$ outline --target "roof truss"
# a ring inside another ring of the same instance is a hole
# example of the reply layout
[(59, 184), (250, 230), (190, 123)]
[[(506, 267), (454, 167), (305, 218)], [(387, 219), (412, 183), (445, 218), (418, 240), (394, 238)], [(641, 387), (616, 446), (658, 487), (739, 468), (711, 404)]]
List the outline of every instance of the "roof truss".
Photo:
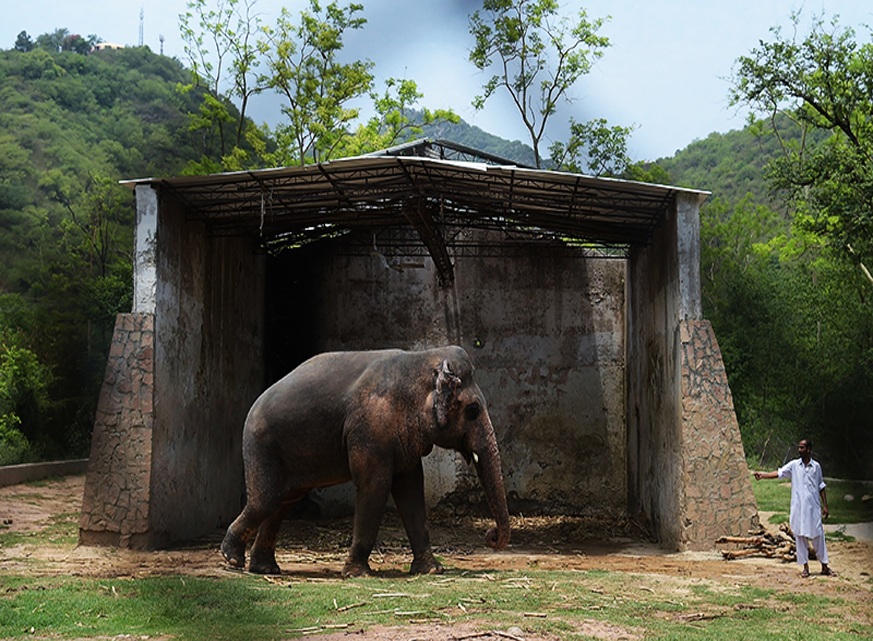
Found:
[(184, 205), (190, 218), (205, 222), (213, 234), (249, 235), (271, 251), (331, 238), (355, 231), (375, 232), (392, 227), (413, 226), (434, 262), (443, 285), (454, 281), (451, 254), (471, 249), (451, 244), (458, 228), (496, 229), (552, 246), (595, 246), (617, 249), (649, 244), (653, 231), (660, 225), (675, 199), (678, 188), (528, 168), (451, 143), (424, 140), (365, 156), (305, 166), (190, 177), (125, 181), (130, 187), (145, 183), (166, 191)]

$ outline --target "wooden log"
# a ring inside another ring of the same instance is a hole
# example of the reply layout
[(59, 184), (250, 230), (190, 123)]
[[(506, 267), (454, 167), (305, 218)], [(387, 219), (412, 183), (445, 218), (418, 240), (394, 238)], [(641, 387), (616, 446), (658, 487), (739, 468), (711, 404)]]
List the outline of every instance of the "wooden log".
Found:
[(740, 537), (742, 536), (722, 536), (717, 539), (715, 543), (734, 543), (752, 545), (760, 545), (764, 543), (764, 538), (760, 536)]

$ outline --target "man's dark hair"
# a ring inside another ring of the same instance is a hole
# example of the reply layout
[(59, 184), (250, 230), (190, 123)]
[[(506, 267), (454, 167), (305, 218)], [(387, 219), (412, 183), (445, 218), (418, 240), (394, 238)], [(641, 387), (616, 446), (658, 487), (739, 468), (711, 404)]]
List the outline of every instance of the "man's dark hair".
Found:
[(805, 441), (809, 450), (813, 450), (813, 444), (812, 440), (808, 438), (805, 438), (800, 440)]

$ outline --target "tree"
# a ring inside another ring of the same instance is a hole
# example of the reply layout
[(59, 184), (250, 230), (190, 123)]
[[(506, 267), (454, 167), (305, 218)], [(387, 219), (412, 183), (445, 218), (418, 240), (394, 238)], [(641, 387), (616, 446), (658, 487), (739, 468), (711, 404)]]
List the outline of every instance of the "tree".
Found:
[[(847, 259), (869, 263), (873, 257), (873, 43), (857, 44), (854, 29), (840, 27), (836, 19), (826, 24), (821, 16), (813, 20), (809, 34), (799, 41), (799, 14), (793, 14), (794, 34), (787, 38), (778, 27), (771, 30), (773, 42), (764, 42), (737, 61), (730, 97), (733, 104), (745, 104), (751, 108), (753, 117), (762, 115), (768, 118), (769, 131), (783, 142), (782, 155), (767, 166), (771, 184), (785, 192), (796, 210), (795, 225), (822, 236)], [(785, 125), (801, 128), (802, 136), (792, 139), (783, 136)], [(813, 135), (824, 131), (827, 136)]]
[(287, 120), (274, 130), (278, 149), (271, 159), (278, 165), (303, 164), (310, 160), (318, 162), (335, 156), (345, 139), (351, 135), (350, 126), (358, 118), (359, 110), (349, 104), (371, 92), (373, 62), (367, 60), (344, 63), (339, 59), (346, 30), (363, 28), (367, 19), (358, 15), (363, 9), (362, 5), (353, 3), (343, 8), (334, 1), (322, 8), (318, 0), (310, 0), (310, 10), (301, 12), (297, 23), (284, 7), (275, 27), (265, 29), (270, 42), (266, 52), (270, 74), (261, 78), (263, 82), (278, 92), (286, 100), (281, 110)]
[(63, 48), (64, 42), (70, 35), (69, 30), (64, 28), (60, 28), (51, 33), (42, 34), (36, 38), (36, 47), (46, 50), (53, 53), (59, 53)]
[(51, 372), (26, 345), (27, 339), (24, 329), (32, 323), (27, 307), (19, 295), (11, 294), (0, 294), (0, 465), (18, 464), (24, 461), (31, 446), (28, 435), (33, 438), (38, 436), (41, 416), (48, 401), (47, 391), (51, 378)]
[[(216, 9), (212, 9), (206, 0), (188, 0), (186, 13), (180, 16), (180, 28), (194, 80), (180, 89), (187, 92), (202, 84), (206, 85), (200, 110), (192, 119), (192, 130), (218, 128), (222, 155), (231, 154), (242, 145), (247, 131), (246, 113), (250, 99), (265, 88), (258, 82), (257, 71), (263, 46), (256, 38), (261, 29), (260, 17), (252, 11), (256, 0), (218, 0)], [(226, 95), (237, 102), (238, 114), (232, 114), (221, 95)], [(226, 133), (227, 126), (233, 126), (231, 137)], [(225, 78), (225, 71), (231, 78)]]
[(35, 46), (33, 41), (26, 31), (21, 31), (18, 35), (15, 42), (14, 46), (14, 50), (21, 52), (27, 52), (32, 50)]
[[(572, 101), (570, 90), (582, 75), (587, 74), (609, 44), (608, 38), (597, 34), (605, 19), (589, 20), (584, 9), (580, 9), (573, 22), (560, 15), (559, 0), (484, 0), (482, 10), (474, 12), (470, 18), (470, 32), (474, 39), (474, 46), (469, 56), (470, 61), (482, 72), (496, 67), (496, 71), (483, 85), (483, 94), (475, 98), (473, 104), (476, 109), (482, 109), (489, 98), (501, 87), (507, 91), (516, 107), (529, 134), (537, 168), (542, 164), (540, 149), (550, 117), (554, 115), (560, 101)], [(572, 146), (578, 151), (586, 146), (586, 140), (568, 142), (562, 149)], [(577, 133), (586, 133), (583, 125), (576, 128)]]
[(385, 82), (384, 94), (370, 93), (376, 114), (337, 147), (336, 152), (338, 156), (347, 156), (358, 155), (384, 149), (422, 136), (426, 127), (437, 126), (443, 123), (460, 123), (460, 117), (450, 110), (421, 108), (414, 108), (423, 96), (414, 80), (390, 78)]
[[(550, 147), (551, 159), (558, 169), (578, 173), (586, 173), (585, 168), (594, 176), (621, 176), (627, 171), (631, 163), (627, 150), (627, 141), (634, 128), (629, 127), (609, 126), (605, 118), (595, 119), (586, 123), (579, 123), (570, 118), (570, 137), (567, 143), (555, 142)], [(585, 169), (582, 165), (584, 156)]]

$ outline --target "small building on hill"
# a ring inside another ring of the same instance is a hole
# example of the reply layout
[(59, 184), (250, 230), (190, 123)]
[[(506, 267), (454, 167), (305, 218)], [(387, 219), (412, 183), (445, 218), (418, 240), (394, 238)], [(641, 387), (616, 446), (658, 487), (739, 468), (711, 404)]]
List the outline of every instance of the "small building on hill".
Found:
[(124, 45), (114, 43), (106, 42), (101, 42), (93, 45), (92, 52), (96, 51), (111, 50), (116, 50), (125, 48)]
[[(241, 429), (249, 406), (265, 387), (317, 352), (395, 347), (415, 350), (454, 342), (466, 348), (474, 360), (500, 444), (510, 509), (523, 513), (645, 515), (656, 538), (668, 549), (710, 549), (719, 535), (744, 534), (757, 513), (721, 354), (710, 324), (702, 318), (699, 270), (699, 208), (707, 192), (528, 168), (451, 143), (424, 140), (369, 155), (307, 166), (190, 177), (126, 180), (137, 199), (134, 310), (118, 317), (95, 426), (80, 527), (82, 542), (153, 548), (209, 533), (233, 520), (242, 505)], [(424, 460), (429, 503), (468, 507), (480, 499), (476, 478), (453, 452), (436, 451)], [(338, 487), (313, 496), (325, 512), (349, 509), (354, 488)]]

